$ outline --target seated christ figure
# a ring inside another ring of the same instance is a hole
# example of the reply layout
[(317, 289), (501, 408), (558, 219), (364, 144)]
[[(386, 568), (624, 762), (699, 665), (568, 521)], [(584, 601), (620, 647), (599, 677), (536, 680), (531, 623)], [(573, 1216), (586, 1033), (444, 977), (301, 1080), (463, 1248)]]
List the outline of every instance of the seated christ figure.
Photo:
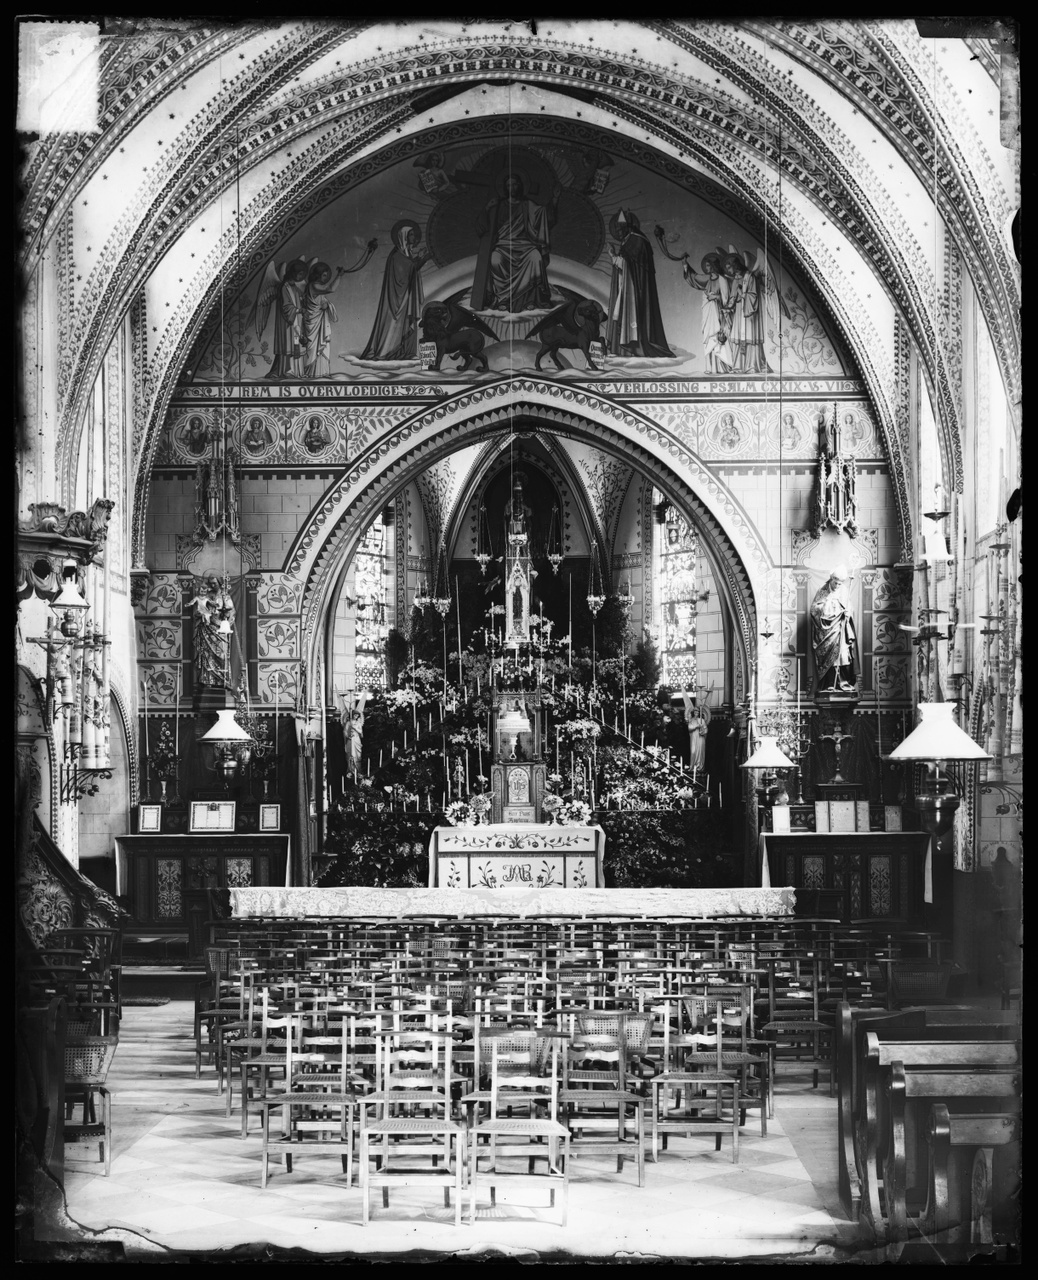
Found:
[(558, 192), (546, 206), (524, 196), (523, 180), (515, 174), (505, 178), (503, 195), (487, 204), (477, 220), (477, 228), (481, 241), (471, 299), (472, 310), (495, 310), (515, 313), (551, 306), (551, 297), (547, 274), (550, 244), (549, 233), (556, 220)]

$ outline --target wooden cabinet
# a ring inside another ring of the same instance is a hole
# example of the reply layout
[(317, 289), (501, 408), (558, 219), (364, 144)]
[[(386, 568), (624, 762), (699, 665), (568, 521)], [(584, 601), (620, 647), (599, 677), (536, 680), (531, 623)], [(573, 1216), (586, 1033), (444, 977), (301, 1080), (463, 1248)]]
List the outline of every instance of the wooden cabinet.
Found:
[(767, 858), (770, 883), (775, 886), (786, 885), (803, 891), (845, 890), (850, 919), (899, 919), (918, 929), (924, 927), (924, 876), (930, 837), (924, 832), (872, 832), (817, 834), (796, 832), (788, 834), (766, 834), (761, 837), (762, 854)]
[(159, 931), (184, 931), (189, 922), (191, 905), (208, 891), (268, 885), (284, 885), (290, 838), (286, 835), (159, 835), (129, 835), (116, 838), (117, 892), (130, 898), (130, 909), (136, 922)]

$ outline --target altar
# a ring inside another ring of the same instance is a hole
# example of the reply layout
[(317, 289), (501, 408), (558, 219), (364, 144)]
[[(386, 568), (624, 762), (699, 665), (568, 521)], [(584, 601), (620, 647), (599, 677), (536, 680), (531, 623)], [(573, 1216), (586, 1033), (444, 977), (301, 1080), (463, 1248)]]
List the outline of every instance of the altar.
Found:
[(600, 827), (505, 822), (470, 827), (460, 826), (436, 827), (432, 833), (429, 846), (429, 888), (458, 889), (598, 889), (604, 887), (603, 866), (605, 835)]
[(230, 903), (233, 919), (357, 919), (386, 921), (487, 919), (492, 920), (645, 920), (649, 921), (787, 917), (794, 915), (795, 891), (788, 887), (773, 888), (737, 887), (701, 889), (643, 888), (570, 889), (542, 888), (453, 889), (410, 887), (393, 888), (360, 886), (322, 887), (270, 887), (231, 888)]

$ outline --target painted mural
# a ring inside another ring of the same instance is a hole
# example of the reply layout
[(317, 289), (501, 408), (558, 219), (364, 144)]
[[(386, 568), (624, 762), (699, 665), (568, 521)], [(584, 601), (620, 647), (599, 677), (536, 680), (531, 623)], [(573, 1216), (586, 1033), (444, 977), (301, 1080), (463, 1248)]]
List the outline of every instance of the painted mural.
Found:
[[(761, 378), (778, 373), (815, 377), (839, 376), (847, 371), (806, 290), (740, 223), (699, 195), (622, 154), (532, 133), (505, 140), (465, 141), (434, 148), (385, 168), (320, 207), (251, 278), (240, 296), (223, 309), (224, 330), (210, 333), (187, 380), (329, 381), (480, 381), (531, 370), (563, 379), (716, 377)], [(258, 456), (273, 442), (260, 423), (249, 447)]]

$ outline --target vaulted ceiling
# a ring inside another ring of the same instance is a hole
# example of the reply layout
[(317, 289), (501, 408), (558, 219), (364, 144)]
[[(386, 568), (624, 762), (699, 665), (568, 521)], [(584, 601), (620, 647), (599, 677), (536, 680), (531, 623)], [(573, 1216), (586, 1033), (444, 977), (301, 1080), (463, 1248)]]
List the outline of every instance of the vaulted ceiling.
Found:
[(104, 354), (132, 309), (141, 341), (134, 465), (146, 469), (172, 391), (211, 309), (303, 220), (328, 187), (346, 191), (386, 147), (420, 147), (432, 132), (520, 114), (562, 118), (650, 146), (675, 179), (716, 188), (745, 225), (780, 242), (788, 260), (813, 283), (868, 386), (881, 428), (890, 438), (905, 429), (898, 415), (898, 381), (905, 340), (914, 345), (939, 401), (945, 457), (954, 479), (961, 477), (961, 398), (955, 389), (955, 335), (949, 332), (943, 301), (945, 263), (954, 252), (972, 281), (1012, 405), (1020, 400), (1019, 268), (1010, 230), (1018, 201), (1015, 155), (1001, 141), (1003, 106), (995, 42), (956, 38), (922, 39), (912, 20), (750, 23), (577, 21), (430, 21), (119, 22), (100, 38), (100, 131), (52, 134), (26, 146), (22, 262), (29, 273), (42, 255), (60, 262), (60, 368), (55, 391), (59, 473), (68, 483), (90, 397)]

